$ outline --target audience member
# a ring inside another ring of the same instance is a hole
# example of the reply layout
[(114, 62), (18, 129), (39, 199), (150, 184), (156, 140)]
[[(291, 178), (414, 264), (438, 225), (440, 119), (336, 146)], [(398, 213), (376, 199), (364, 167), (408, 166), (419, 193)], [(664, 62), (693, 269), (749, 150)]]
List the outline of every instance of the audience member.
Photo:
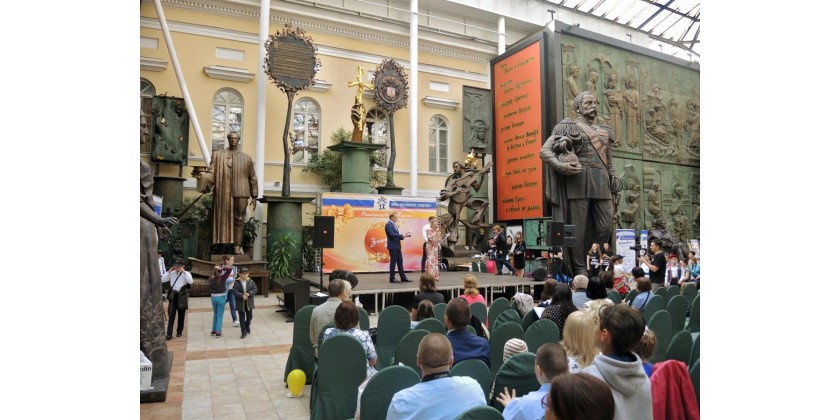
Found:
[(639, 343), (634, 350), (642, 360), (642, 365), (647, 376), (650, 377), (652, 373), (653, 365), (647, 361), (653, 353), (656, 345), (656, 337), (654, 332), (646, 326), (643, 336)]
[(435, 317), (434, 310), (434, 305), (429, 299), (424, 299), (418, 304), (417, 313), (417, 321), (411, 321), (410, 329), (415, 329), (417, 325), (421, 321), (426, 319)]
[(652, 296), (651, 288), (652, 289), (651, 283), (649, 279), (645, 277), (641, 277), (636, 280), (636, 288), (639, 293), (635, 298), (631, 304), (632, 307), (637, 309), (642, 313), (644, 313), (644, 310), (649, 300)]
[(552, 380), (560, 376), (568, 376), (568, 366), (566, 362), (566, 354), (562, 346), (557, 343), (546, 343), (539, 348), (536, 354), (534, 369), (537, 379), (541, 385), (539, 389), (517, 398), (515, 390), (509, 394), (507, 388), (502, 391), (497, 399), (504, 407), (503, 415), (506, 420), (523, 420), (540, 419), (545, 410), (543, 400), (550, 390)]
[(578, 373), (591, 364), (595, 356), (598, 352), (594, 345), (593, 335), (596, 329), (590, 314), (582, 311), (574, 311), (566, 318), (564, 331), (562, 337), (562, 344), (568, 357), (569, 373)]
[(549, 319), (557, 325), (561, 338), (563, 335), (565, 321), (568, 315), (577, 310), (572, 300), (572, 294), (568, 285), (562, 283), (558, 283), (555, 288), (555, 293), (550, 306), (545, 309), (542, 314), (541, 319)]
[[(397, 392), (391, 400), (386, 419), (391, 420), (450, 420), (466, 410), (479, 406), (486, 405), (486, 399), (478, 382), (467, 376), (450, 376), (449, 370), (454, 363), (453, 348), (445, 336), (437, 333), (431, 333), (422, 339), (418, 348), (417, 363), (421, 370), (421, 382), (411, 387)], [(454, 298), (451, 303), (459, 300), (466, 305), (466, 301)]]
[(650, 378), (644, 372), (641, 358), (632, 351), (639, 343), (644, 333), (645, 323), (640, 313), (625, 305), (606, 306), (600, 314), (599, 331), (597, 337), (601, 348), (602, 354), (596, 356), (592, 365), (584, 369), (583, 373), (590, 374), (604, 381), (610, 386), (615, 403), (615, 412), (614, 419), (653, 419)]
[(324, 342), (335, 335), (346, 335), (351, 336), (361, 343), (366, 352), (367, 362), (366, 366), (367, 370), (367, 378), (371, 377), (377, 371), (374, 367), (377, 362), (377, 355), (375, 347), (368, 332), (357, 328), (359, 321), (359, 311), (354, 302), (345, 300), (340, 302), (334, 315), (335, 327), (327, 328), (324, 333)]
[(517, 354), (523, 353), (528, 351), (528, 347), (524, 340), (516, 338), (512, 338), (507, 341), (504, 346), (503, 355), (503, 359), (502, 363), (506, 362), (511, 357)]
[(436, 291), (436, 281), (433, 274), (425, 271), (420, 277), (419, 284), (419, 292), (414, 298), (411, 311), (411, 320), (418, 321), (417, 317), (418, 307), (419, 303), (423, 300), (429, 300), (433, 304), (444, 303), (444, 296), (440, 293)]
[(621, 296), (623, 299), (629, 291), (629, 286), (627, 282), (627, 274), (622, 265), (623, 263), (623, 255), (616, 255), (613, 259), (613, 287)]
[(483, 295), (478, 291), (477, 281), (476, 277), (472, 274), (466, 274), (463, 281), (464, 287), (464, 293), (460, 297), (464, 298), (471, 306), (474, 303), (480, 302), (486, 305), (486, 301)]
[(629, 290), (637, 290), (637, 281), (638, 279), (646, 277), (644, 270), (640, 267), (636, 266), (631, 271), (631, 280), (629, 283)]
[(542, 293), (539, 299), (540, 300), (539, 307), (548, 307), (551, 303), (555, 292), (556, 286), (558, 282), (552, 279), (547, 279), (544, 283)]
[(329, 297), (325, 302), (313, 309), (310, 320), (310, 339), (312, 344), (315, 349), (315, 354), (317, 358), (318, 346), (318, 339), (322, 329), (328, 324), (334, 320), (336, 309), (343, 300), (345, 285), (341, 279), (335, 279), (330, 281), (327, 288)]
[(549, 393), (546, 400), (544, 414), (546, 420), (611, 420), (618, 414), (616, 404), (609, 385), (602, 380), (588, 375), (560, 375), (552, 381)]
[[(574, 276), (568, 261), (563, 259), (563, 247), (556, 247), (551, 250), (552, 262), (552, 277), (557, 281), (569, 284)], [(550, 300), (551, 296), (552, 295), (548, 295)]]
[(671, 254), (669, 257), (669, 261), (666, 267), (666, 277), (665, 284), (668, 286), (673, 285), (677, 285), (682, 278), (684, 269), (680, 262), (679, 262), (676, 254)]
[(611, 275), (606, 272), (601, 272), (598, 276), (590, 278), (587, 284), (585, 293), (586, 297), (590, 300), (604, 299), (607, 297), (607, 293), (606, 288), (603, 283), (603, 279), (606, 277), (610, 278), (611, 283)]
[(587, 296), (586, 290), (588, 286), (589, 280), (585, 275), (578, 275), (574, 277), (572, 285), (572, 300), (574, 304), (578, 309), (582, 309), (586, 303), (590, 300)]
[(444, 323), (447, 329), (447, 336), (451, 344), (454, 359), (454, 363), (470, 359), (479, 359), (486, 363), (489, 368), (491, 365), (491, 355), (489, 343), (486, 339), (472, 334), (466, 328), (469, 323), (472, 316), (469, 305), (466, 300), (459, 298), (454, 298), (447, 304), (444, 319)]

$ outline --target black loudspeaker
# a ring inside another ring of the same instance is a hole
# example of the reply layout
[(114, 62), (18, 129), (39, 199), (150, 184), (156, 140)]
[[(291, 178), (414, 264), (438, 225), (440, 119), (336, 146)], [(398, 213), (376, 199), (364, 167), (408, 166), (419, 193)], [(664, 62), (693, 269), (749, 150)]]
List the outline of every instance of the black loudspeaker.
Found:
[(358, 279), (354, 273), (350, 271), (346, 270), (337, 269), (332, 271), (329, 277), (330, 281), (337, 279), (347, 280), (351, 285), (351, 289), (356, 287), (358, 283)]
[(334, 248), (334, 216), (315, 216), (314, 224), (313, 245), (316, 248)]
[(531, 272), (532, 279), (535, 281), (539, 281), (540, 282), (545, 281), (545, 280), (547, 276), (547, 271), (544, 267), (540, 267)]
[(575, 225), (565, 225), (563, 229), (564, 230), (564, 234), (565, 246), (570, 247), (574, 247), (576, 239), (576, 234)]
[(550, 227), (550, 233), (551, 241), (550, 242), (551, 246), (564, 246), (564, 233), (565, 223), (561, 222), (552, 221)]

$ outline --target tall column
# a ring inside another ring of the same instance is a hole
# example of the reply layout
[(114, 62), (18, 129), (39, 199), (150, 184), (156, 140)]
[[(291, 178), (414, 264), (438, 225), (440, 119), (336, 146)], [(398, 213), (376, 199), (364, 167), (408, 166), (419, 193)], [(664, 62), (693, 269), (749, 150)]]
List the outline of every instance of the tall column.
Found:
[(505, 16), (499, 16), (497, 21), (498, 23), (498, 56), (504, 53), (506, 49), (506, 44), (505, 37), (506, 39), (505, 30)]
[(418, 168), (418, 108), (419, 100), (418, 75), (418, 0), (411, 0), (410, 41), (410, 84), (409, 88), (410, 96), (410, 172), (409, 195), (413, 196), (417, 196)]
[[(257, 79), (257, 117), (255, 163), (255, 170), (258, 183), (258, 197), (262, 197), (264, 192), (265, 144), (266, 98), (266, 89), (267, 83), (265, 74), (258, 74)], [(270, 0), (261, 0), (258, 48), (258, 58), (257, 69), (262, 68), (267, 52), (263, 44), (268, 37), (268, 31), (270, 15)], [(253, 216), (258, 224), (257, 233), (253, 247), (253, 260), (262, 260), (262, 244), (263, 236), (262, 232), (263, 210), (263, 204), (257, 202)]]

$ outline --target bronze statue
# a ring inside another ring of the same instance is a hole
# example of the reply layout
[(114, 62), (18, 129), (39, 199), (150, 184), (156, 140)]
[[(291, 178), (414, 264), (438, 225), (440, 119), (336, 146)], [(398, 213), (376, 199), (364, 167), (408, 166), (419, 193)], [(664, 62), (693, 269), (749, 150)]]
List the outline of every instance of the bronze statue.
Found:
[(638, 130), (640, 119), (640, 114), (639, 110), (640, 106), (640, 99), (638, 90), (636, 88), (636, 80), (632, 77), (628, 77), (625, 81), (625, 89), (623, 93), (625, 104), (625, 114), (627, 118), (627, 128), (626, 132), (627, 144), (630, 148), (635, 148), (638, 143)]
[(235, 254), (244, 254), (241, 246), (244, 230), (244, 221), (250, 197), (254, 206), (258, 195), (258, 183), (252, 158), (239, 150), (240, 133), (236, 132), (230, 132), (227, 137), (230, 148), (213, 151), (208, 171), (202, 174), (203, 185), (202, 192), (214, 191), (212, 217), (212, 244), (233, 244)]
[(577, 83), (577, 78), (580, 72), (579, 66), (573, 64), (569, 66), (568, 74), (570, 74), (566, 80), (565, 90), (566, 104), (567, 118), (573, 119), (576, 118), (574, 107), (574, 100), (580, 93)]
[(483, 120), (477, 119), (472, 125), (472, 134), (470, 138), (468, 143), (468, 147), (472, 149), (478, 148), (483, 150), (488, 148), (487, 139), (487, 124)]
[[(478, 193), (486, 174), (493, 167), (491, 162), (478, 171), (474, 166), (475, 158), (471, 152), (464, 164), (459, 161), (452, 162), (453, 174), (447, 177), (444, 189), (440, 193), (438, 201), (449, 200), (448, 213), (439, 221), (449, 235), (447, 241), (451, 249), (458, 242), (458, 225), (459, 221), (469, 228), (473, 229), (490, 226), (483, 222), (484, 214), (489, 204), (486, 200), (473, 198), (471, 188)], [(469, 220), (460, 220), (461, 210), (465, 207), (476, 211)]]
[(678, 240), (675, 241), (671, 233), (667, 231), (666, 223), (663, 218), (655, 218), (648, 237), (649, 244), (653, 239), (658, 239), (662, 240), (662, 250), (667, 254), (675, 253), (680, 260), (688, 258), (689, 247), (683, 242)]
[[(596, 98), (586, 90), (575, 98), (573, 105), (578, 120), (565, 119), (555, 126), (551, 134), (542, 147), (539, 155), (548, 168), (546, 169), (547, 179), (545, 193), (552, 204), (553, 220), (575, 225), (576, 229), (576, 241), (571, 253), (572, 267), (576, 274), (586, 274), (585, 254), (587, 250), (587, 244), (608, 242), (612, 232), (615, 196), (620, 192), (623, 182), (615, 177), (611, 153), (612, 133), (608, 126), (594, 126), (597, 115)], [(557, 143), (571, 142), (573, 151), (579, 162), (558, 159), (554, 151)]]
[(348, 81), (348, 87), (357, 87), (357, 92), (354, 104), (351, 110), (351, 120), (353, 123), (353, 134), (351, 140), (354, 142), (362, 142), (364, 125), (364, 117), (367, 112), (363, 104), (362, 98), (365, 88), (373, 89), (373, 84), (363, 82), (364, 70), (363, 66), (358, 66), (358, 73), (356, 81)]
[[(153, 189), (154, 183), (153, 172), (150, 166), (141, 159), (140, 164), (140, 342), (140, 348), (153, 364), (153, 380), (167, 375), (167, 349), (165, 337), (165, 327), (161, 288), (160, 269), (158, 263), (158, 228), (162, 229), (164, 233), (168, 233), (168, 227), (177, 223), (176, 217), (161, 218), (154, 210)], [(141, 144), (148, 133), (148, 129), (145, 115), (141, 109), (140, 120), (140, 130)]]

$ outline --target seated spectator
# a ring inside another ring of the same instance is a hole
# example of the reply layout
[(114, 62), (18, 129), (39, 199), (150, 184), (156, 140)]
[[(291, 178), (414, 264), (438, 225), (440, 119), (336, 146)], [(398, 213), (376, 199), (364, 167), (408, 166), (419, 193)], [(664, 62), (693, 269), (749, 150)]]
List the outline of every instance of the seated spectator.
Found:
[(601, 380), (588, 375), (560, 375), (552, 381), (546, 401), (544, 415), (546, 420), (566, 419), (611, 420), (617, 413), (614, 399), (608, 384)]
[[(639, 278), (646, 277), (644, 271), (641, 267), (634, 267), (631, 271), (631, 279), (629, 283), (629, 290), (637, 290), (636, 283)], [(632, 302), (627, 302), (630, 303)]]
[(460, 297), (464, 298), (467, 302), (471, 305), (478, 302), (483, 303), (486, 307), (487, 303), (483, 295), (479, 292), (477, 284), (477, 280), (475, 276), (471, 274), (467, 274), (464, 278), (464, 293)]
[(342, 301), (336, 309), (335, 318), (335, 327), (326, 329), (324, 333), (324, 342), (335, 335), (348, 335), (360, 342), (365, 350), (367, 358), (367, 378), (371, 377), (377, 371), (374, 367), (377, 362), (377, 354), (373, 343), (368, 332), (357, 328), (359, 321), (359, 311), (354, 302), (350, 301)]
[(434, 306), (430, 300), (426, 299), (418, 303), (417, 314), (417, 321), (411, 321), (410, 329), (415, 329), (417, 325), (421, 321), (426, 319), (435, 317), (434, 310)]
[(459, 298), (454, 298), (447, 304), (444, 319), (444, 324), (447, 329), (447, 336), (451, 344), (454, 359), (454, 363), (470, 359), (479, 359), (486, 363), (489, 369), (491, 362), (491, 355), (489, 343), (487, 339), (474, 335), (466, 329), (472, 317), (469, 305), (466, 300)]
[(326, 301), (312, 310), (310, 321), (310, 339), (312, 344), (315, 349), (315, 357), (317, 357), (318, 348), (318, 338), (323, 328), (328, 324), (334, 320), (335, 313), (337, 308), (343, 299), (345, 285), (343, 281), (339, 279), (331, 280), (327, 286), (329, 297)]
[(568, 315), (577, 310), (572, 301), (572, 295), (571, 290), (568, 285), (562, 283), (558, 283), (555, 288), (555, 293), (550, 306), (545, 309), (541, 315), (541, 319), (549, 319), (557, 325), (561, 338), (563, 335), (565, 321)]
[(611, 278), (612, 276), (610, 272), (602, 272), (596, 277), (590, 278), (587, 284), (586, 289), (586, 297), (590, 299), (590, 300), (603, 299), (607, 298), (607, 293), (606, 288), (604, 284), (604, 278), (609, 278), (611, 283)]
[[(450, 377), (449, 370), (454, 363), (453, 349), (446, 337), (437, 333), (431, 333), (422, 339), (418, 348), (417, 363), (421, 370), (422, 379), (420, 383), (396, 393), (391, 400), (387, 415), (387, 420), (419, 420), (452, 419), (464, 411), (477, 406), (486, 405), (486, 399), (478, 382), (467, 376)], [(460, 300), (466, 306), (466, 301), (453, 298), (452, 302)]]
[(639, 293), (630, 305), (638, 310), (643, 313), (646, 306), (649, 300), (653, 296), (651, 291), (652, 285), (649, 279), (645, 277), (640, 278), (636, 279), (636, 288)]
[(592, 318), (589, 314), (582, 311), (574, 311), (566, 318), (562, 341), (563, 346), (568, 358), (569, 373), (578, 373), (590, 365), (598, 352), (594, 344), (593, 335), (596, 329)]
[(538, 306), (541, 307), (547, 307), (550, 305), (554, 295), (556, 286), (559, 283), (552, 279), (547, 279), (544, 283), (542, 293), (539, 299), (540, 302)]
[(588, 302), (582, 312), (588, 313), (590, 317), (593, 321), (593, 325), (598, 325), (600, 314), (605, 306), (613, 306), (614, 302), (609, 299), (600, 299), (596, 300), (592, 300)]
[(583, 373), (592, 375), (604, 381), (610, 386), (615, 403), (615, 412), (614, 419), (652, 419), (653, 415), (650, 378), (644, 372), (641, 358), (633, 352), (644, 334), (645, 323), (640, 313), (625, 305), (617, 305), (604, 307), (600, 314), (599, 331), (596, 336), (600, 345), (602, 354), (596, 356), (592, 365), (584, 369)]
[[(512, 338), (507, 341), (504, 346), (503, 354), (503, 358), (502, 365), (506, 362), (513, 356), (517, 354), (524, 353), (528, 351), (527, 345), (522, 339)], [(496, 383), (494, 381), (490, 391), (490, 399), (495, 393), (495, 387)]]
[(417, 318), (418, 306), (421, 301), (428, 300), (433, 304), (444, 303), (444, 296), (440, 293), (436, 291), (436, 281), (433, 274), (426, 272), (420, 275), (419, 286), (419, 292), (414, 298), (411, 313), (411, 320), (415, 321), (419, 321)]
[(582, 309), (586, 302), (590, 300), (587, 296), (586, 291), (588, 286), (589, 280), (585, 275), (578, 275), (574, 277), (572, 285), (572, 300), (574, 304), (578, 309)]
[(643, 336), (639, 343), (633, 351), (642, 359), (642, 363), (644, 370), (648, 377), (652, 376), (653, 365), (647, 361), (653, 353), (656, 345), (656, 337), (654, 332), (647, 327), (645, 327), (645, 331)]
[(534, 371), (537, 379), (541, 385), (539, 389), (517, 398), (515, 390), (509, 394), (506, 386), (497, 399), (504, 407), (503, 415), (506, 420), (520, 420), (540, 419), (545, 410), (543, 400), (551, 388), (551, 380), (569, 373), (568, 366), (565, 362), (566, 354), (562, 346), (558, 343), (545, 343), (537, 350)]

